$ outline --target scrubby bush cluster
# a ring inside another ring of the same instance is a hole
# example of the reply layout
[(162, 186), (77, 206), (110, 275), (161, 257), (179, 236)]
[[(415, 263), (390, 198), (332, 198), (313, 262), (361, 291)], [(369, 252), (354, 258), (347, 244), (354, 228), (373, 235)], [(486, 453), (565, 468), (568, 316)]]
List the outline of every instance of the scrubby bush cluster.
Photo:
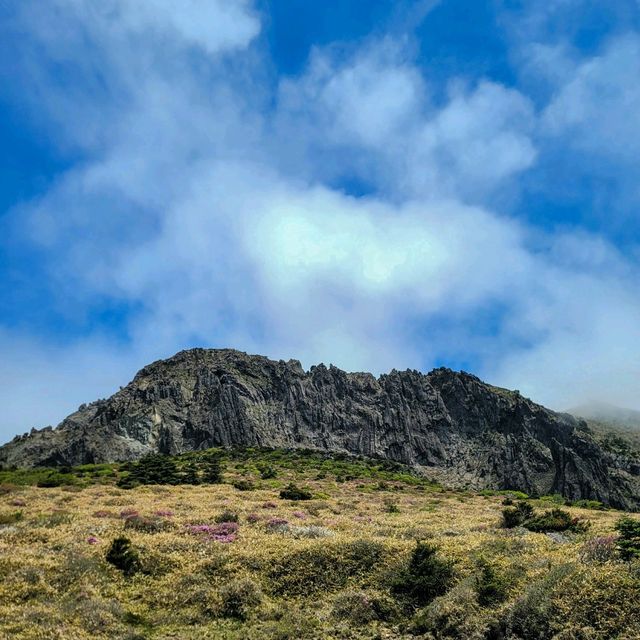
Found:
[(299, 487), (293, 483), (290, 483), (287, 487), (283, 488), (280, 492), (280, 498), (288, 500), (300, 501), (303, 500), (311, 500), (313, 496), (309, 490)]
[(588, 522), (581, 518), (573, 515), (567, 511), (559, 508), (554, 508), (537, 514), (529, 503), (521, 501), (514, 507), (507, 507), (502, 513), (504, 528), (511, 528), (521, 526), (533, 532), (559, 532), (568, 531), (577, 533), (585, 531), (588, 527)]

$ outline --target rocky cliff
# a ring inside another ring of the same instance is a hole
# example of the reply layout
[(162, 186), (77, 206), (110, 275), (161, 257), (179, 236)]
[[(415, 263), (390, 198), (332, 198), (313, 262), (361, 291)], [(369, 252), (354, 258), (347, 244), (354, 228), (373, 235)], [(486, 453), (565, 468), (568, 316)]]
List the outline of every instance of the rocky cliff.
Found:
[(417, 466), (433, 477), (455, 487), (506, 489), (519, 489), (531, 494), (560, 493), (571, 499), (592, 498), (613, 506), (634, 509), (640, 507), (640, 463), (632, 456), (624, 457), (607, 451), (590, 435), (586, 423), (570, 415), (554, 413), (512, 391), (490, 386), (472, 375), (441, 368), (425, 375), (416, 371), (395, 371), (377, 378), (367, 373), (347, 373), (335, 367), (316, 366), (305, 372), (298, 361), (276, 361), (231, 350), (192, 349), (147, 366), (138, 373), (132, 382), (108, 399), (83, 406), (54, 429), (48, 428), (18, 437), (0, 448), (0, 464), (27, 466), (130, 460), (155, 451), (172, 454), (218, 446), (300, 447), (381, 457)]

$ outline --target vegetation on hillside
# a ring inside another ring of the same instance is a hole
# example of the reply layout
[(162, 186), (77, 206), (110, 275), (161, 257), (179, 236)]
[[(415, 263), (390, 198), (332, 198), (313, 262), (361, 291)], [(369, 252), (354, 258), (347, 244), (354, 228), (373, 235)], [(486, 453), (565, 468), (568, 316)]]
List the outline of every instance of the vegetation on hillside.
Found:
[(7, 470), (0, 472), (0, 637), (23, 639), (211, 639), (239, 640), (370, 639), (593, 639), (640, 638), (640, 519), (602, 508), (598, 503), (570, 506), (559, 495), (532, 499), (518, 492), (451, 492), (393, 463), (296, 451), (247, 450), (199, 452), (173, 458), (153, 455), (135, 464), (85, 466), (71, 469)]

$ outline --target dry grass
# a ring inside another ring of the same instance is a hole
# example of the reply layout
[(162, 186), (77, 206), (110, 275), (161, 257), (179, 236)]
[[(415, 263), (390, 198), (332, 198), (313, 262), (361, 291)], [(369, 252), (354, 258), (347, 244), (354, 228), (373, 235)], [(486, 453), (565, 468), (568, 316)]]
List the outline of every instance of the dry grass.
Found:
[[(22, 519), (0, 526), (0, 637), (28, 640), (67, 639), (217, 638), (223, 639), (380, 638), (443, 637), (486, 638), (499, 626), (508, 637), (535, 638), (518, 631), (517, 608), (534, 611), (536, 605), (523, 601), (558, 567), (569, 568), (544, 593), (551, 638), (640, 638), (640, 571), (610, 558), (604, 565), (583, 559), (585, 540), (612, 534), (618, 512), (570, 509), (592, 523), (588, 533), (557, 541), (544, 534), (500, 528), (503, 496), (482, 496), (392, 482), (382, 491), (372, 478), (337, 483), (334, 477), (313, 480), (314, 474), (279, 469), (278, 479), (259, 482), (256, 491), (237, 491), (231, 484), (169, 487), (146, 486), (127, 491), (111, 485), (91, 485), (77, 492), (61, 488), (15, 487), (0, 498), (0, 516), (22, 511)], [(394, 575), (409, 557), (417, 539), (435, 542), (442, 557), (453, 560), (457, 576), (454, 590), (417, 615), (426, 621), (422, 626), (411, 623), (414, 612), (393, 598), (389, 588)], [(491, 609), (477, 606), (473, 589), (479, 558), (486, 558), (509, 583), (507, 601)], [(129, 537), (141, 556), (144, 571), (128, 578), (104, 560), (112, 539), (122, 535)], [(238, 514), (238, 538), (226, 544), (190, 530), (190, 525), (213, 525), (225, 510)], [(309, 486), (317, 499), (296, 503), (279, 499), (279, 488), (292, 481)], [(165, 523), (156, 533), (127, 526), (121, 513), (129, 510)], [(269, 526), (274, 518), (286, 520), (290, 526)], [(357, 625), (347, 614), (353, 601)], [(362, 564), (365, 554), (372, 554), (371, 564)], [(229, 482), (241, 472), (227, 473)], [(459, 617), (458, 628), (449, 619)]]

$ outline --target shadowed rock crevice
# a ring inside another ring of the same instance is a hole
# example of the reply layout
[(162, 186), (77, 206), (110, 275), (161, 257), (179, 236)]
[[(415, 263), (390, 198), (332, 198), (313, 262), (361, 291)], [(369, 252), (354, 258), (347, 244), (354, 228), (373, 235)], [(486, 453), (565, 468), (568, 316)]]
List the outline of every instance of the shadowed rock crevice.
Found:
[(518, 393), (485, 384), (475, 376), (440, 368), (428, 374), (395, 370), (377, 378), (367, 373), (347, 373), (333, 366), (318, 365), (305, 372), (297, 360), (276, 361), (231, 350), (192, 349), (144, 367), (129, 384), (107, 400), (83, 406), (53, 430), (46, 429), (19, 436), (0, 449), (0, 462), (5, 465), (29, 466), (130, 460), (156, 451), (173, 454), (219, 446), (249, 446), (317, 449), (386, 458), (422, 468), (429, 476), (451, 486), (478, 489), (519, 489), (534, 495), (560, 493), (571, 499), (591, 499), (622, 508), (640, 507), (640, 481), (637, 461), (608, 453), (590, 434), (585, 422), (567, 414), (558, 414), (534, 403)]

